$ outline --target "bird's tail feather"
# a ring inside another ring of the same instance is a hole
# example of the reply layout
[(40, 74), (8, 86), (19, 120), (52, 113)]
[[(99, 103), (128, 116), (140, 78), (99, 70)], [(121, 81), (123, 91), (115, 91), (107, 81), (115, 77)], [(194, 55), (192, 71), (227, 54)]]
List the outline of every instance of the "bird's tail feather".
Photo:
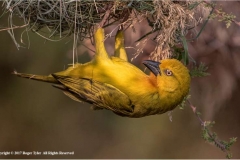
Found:
[(55, 83), (55, 84), (59, 83), (55, 78), (50, 75), (49, 76), (37, 75), (31, 74), (19, 73), (15, 71), (11, 74), (13, 74), (19, 77), (26, 78), (34, 80), (46, 82), (51, 83)]

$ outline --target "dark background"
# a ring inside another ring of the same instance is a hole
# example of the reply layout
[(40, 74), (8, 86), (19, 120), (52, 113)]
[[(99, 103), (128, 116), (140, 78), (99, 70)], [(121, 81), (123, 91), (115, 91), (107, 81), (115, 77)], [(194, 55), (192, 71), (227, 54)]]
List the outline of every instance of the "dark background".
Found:
[[(11, 74), (14, 70), (20, 72), (47, 75), (62, 70), (72, 63), (72, 37), (59, 42), (49, 42), (29, 31), (30, 43), (29, 49), (25, 33), (24, 37), (25, 47), (18, 50), (7, 32), (3, 30), (0, 34), (0, 151), (74, 151), (74, 156), (0, 156), (0, 158), (225, 158), (226, 154), (216, 147), (205, 142), (201, 137), (201, 128), (199, 122), (188, 106), (183, 110), (176, 108), (172, 114), (173, 122), (169, 121), (168, 114), (158, 115), (135, 119), (120, 117), (109, 111), (92, 111), (89, 104), (74, 102), (49, 84), (19, 78)], [(240, 27), (233, 23), (230, 28), (226, 29), (225, 24), (212, 19), (207, 25), (199, 39), (189, 45), (189, 51), (191, 55), (198, 63), (203, 62), (208, 65), (211, 76), (200, 78), (193, 78), (191, 86), (191, 101), (202, 113), (203, 119), (217, 121), (212, 130), (217, 133), (220, 139), (228, 141), (230, 137), (239, 137), (240, 133), (240, 79)], [(133, 46), (135, 40), (148, 31), (147, 25), (142, 23), (135, 34), (128, 30), (125, 34), (127, 46)], [(239, 14), (240, 2), (220, 2), (223, 6), (224, 10), (237, 16), (236, 20), (240, 21)], [(93, 57), (93, 52), (89, 52), (81, 45), (78, 50), (79, 56), (79, 62), (87, 62)], [(140, 65), (142, 60), (147, 58), (147, 56), (153, 48), (153, 44), (150, 43), (145, 50), (144, 54), (133, 60), (134, 65)], [(240, 158), (240, 145), (238, 141), (231, 147), (234, 158)], [(109, 53), (112, 53), (113, 38), (109, 38), (106, 43)], [(23, 29), (14, 30), (16, 39), (19, 43)], [(7, 27), (7, 16), (0, 18), (1, 27)], [(127, 49), (130, 58), (134, 50)], [(15, 23), (22, 22), (16, 18)]]

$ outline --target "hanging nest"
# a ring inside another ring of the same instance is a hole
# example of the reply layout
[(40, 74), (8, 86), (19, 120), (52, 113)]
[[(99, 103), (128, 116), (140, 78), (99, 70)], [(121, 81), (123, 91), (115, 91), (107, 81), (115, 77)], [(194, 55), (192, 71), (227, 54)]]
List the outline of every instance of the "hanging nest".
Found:
[[(117, 24), (127, 28), (130, 26), (138, 25), (140, 21), (147, 20), (148, 24), (153, 28), (148, 33), (136, 41), (143, 46), (144, 46), (149, 39), (156, 41), (157, 45), (151, 56), (152, 59), (161, 59), (171, 57), (172, 53), (171, 48), (181, 42), (181, 36), (185, 36), (189, 30), (194, 28), (199, 23), (199, 15), (197, 18), (195, 13), (199, 13), (199, 8), (205, 8), (199, 1), (174, 1), (168, 0), (164, 1), (154, 0), (146, 1), (142, 0), (110, 1), (84, 0), (23, 0), (4, 0), (3, 3), (5, 9), (5, 13), (10, 15), (10, 19), (15, 15), (23, 19), (27, 30), (31, 30), (45, 38), (51, 40), (62, 39), (73, 34), (77, 35), (78, 40), (82, 41), (87, 38), (92, 38), (96, 24), (104, 27)], [(141, 47), (137, 50), (136, 55), (142, 52), (143, 47)], [(12, 28), (16, 28), (11, 19), (11, 23), (9, 27)], [(106, 12), (109, 15), (106, 17)], [(41, 32), (44, 30), (45, 33)]]

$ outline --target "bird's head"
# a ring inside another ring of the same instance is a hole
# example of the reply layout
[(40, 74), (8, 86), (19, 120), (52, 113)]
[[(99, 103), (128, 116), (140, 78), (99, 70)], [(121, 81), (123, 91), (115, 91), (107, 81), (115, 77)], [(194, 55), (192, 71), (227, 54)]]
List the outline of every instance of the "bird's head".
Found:
[(175, 59), (165, 59), (158, 62), (150, 60), (146, 60), (142, 63), (153, 73), (156, 78), (156, 82), (157, 86), (161, 93), (162, 92), (167, 92), (181, 94), (178, 96), (184, 97), (188, 94), (190, 85), (190, 79), (189, 70), (179, 61)]

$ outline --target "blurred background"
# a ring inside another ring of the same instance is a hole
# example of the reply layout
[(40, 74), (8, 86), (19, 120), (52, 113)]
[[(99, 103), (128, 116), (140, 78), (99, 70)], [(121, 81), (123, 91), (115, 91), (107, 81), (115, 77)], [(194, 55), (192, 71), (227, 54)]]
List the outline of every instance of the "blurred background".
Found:
[[(0, 151), (59, 151), (70, 152), (74, 151), (74, 155), (66, 156), (0, 156), (0, 158), (148, 158), (225, 158), (226, 154), (216, 147), (205, 142), (201, 137), (201, 128), (199, 122), (188, 105), (183, 111), (177, 108), (172, 112), (173, 122), (169, 120), (168, 114), (158, 115), (135, 119), (120, 117), (107, 110), (99, 111), (92, 111), (89, 104), (75, 102), (64, 95), (61, 91), (54, 88), (49, 84), (19, 78), (11, 74), (14, 70), (20, 72), (46, 75), (63, 70), (72, 62), (72, 47), (73, 41), (71, 37), (59, 42), (50, 42), (29, 31), (29, 42), (26, 38), (26, 33), (22, 34), (25, 45), (18, 50), (8, 32), (3, 30), (0, 34), (0, 119)], [(232, 137), (240, 137), (240, 57), (240, 28), (234, 23), (227, 29), (224, 23), (212, 19), (207, 25), (200, 37), (195, 41), (189, 44), (189, 52), (197, 63), (203, 62), (209, 67), (208, 71), (212, 75), (202, 78), (193, 78), (191, 85), (191, 101), (202, 114), (203, 119), (217, 122), (211, 130), (217, 133), (219, 138), (227, 141)], [(148, 31), (147, 23), (143, 22), (136, 29), (136, 34), (129, 30), (125, 31), (126, 46), (135, 46), (134, 41)], [(219, 2), (227, 13), (232, 13), (237, 16), (236, 20), (240, 22), (239, 13), (240, 2)], [(90, 61), (94, 53), (82, 46), (78, 46), (78, 60), (82, 63)], [(143, 69), (141, 63), (143, 59), (147, 59), (149, 54), (154, 48), (154, 44), (149, 42), (143, 53), (131, 62)], [(240, 158), (240, 145), (238, 140), (232, 147), (233, 158)], [(107, 39), (106, 44), (109, 53), (113, 53), (114, 37)], [(23, 29), (16, 29), (14, 32), (16, 40), (20, 42)], [(6, 27), (8, 23), (8, 16), (3, 16), (0, 20), (1, 27)], [(133, 57), (134, 49), (127, 49), (129, 58)], [(84, 44), (93, 48), (87, 40)], [(21, 22), (17, 18), (14, 23)], [(106, 34), (112, 30), (106, 29)]]

